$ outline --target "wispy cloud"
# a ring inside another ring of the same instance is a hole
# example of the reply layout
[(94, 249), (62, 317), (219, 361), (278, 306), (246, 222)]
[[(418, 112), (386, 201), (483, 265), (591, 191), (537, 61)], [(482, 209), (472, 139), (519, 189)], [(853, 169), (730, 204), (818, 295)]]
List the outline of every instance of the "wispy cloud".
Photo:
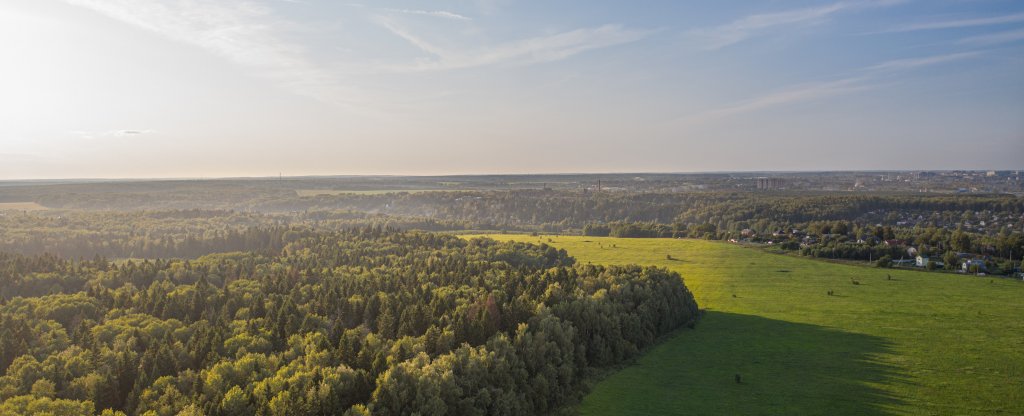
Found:
[(860, 69), (860, 75), (835, 80), (794, 85), (732, 104), (676, 119), (683, 126), (693, 126), (729, 117), (774, 107), (822, 99), (875, 88), (882, 77), (900, 71), (907, 71), (933, 65), (980, 56), (982, 52), (967, 52), (918, 58), (892, 60)]
[(822, 6), (797, 9), (778, 12), (750, 15), (720, 26), (709, 28), (692, 30), (689, 35), (700, 40), (704, 48), (710, 50), (718, 49), (741, 42), (764, 31), (787, 26), (813, 24), (823, 22), (839, 12), (869, 7), (880, 7), (903, 3), (903, 0), (880, 0), (876, 1), (844, 1)]
[(832, 81), (802, 84), (788, 87), (784, 89), (729, 105), (688, 116), (678, 119), (684, 126), (689, 125), (701, 124), (741, 114), (748, 113), (772, 107), (808, 101), (860, 91), (869, 88), (863, 82), (865, 78), (855, 77)]
[(470, 17), (460, 14), (448, 11), (438, 10), (427, 10), (405, 9), (397, 9), (388, 8), (380, 10), (388, 12), (407, 14), (429, 16), (449, 19), (458, 20), (473, 20)]
[(898, 59), (885, 62), (865, 68), (868, 71), (884, 71), (909, 70), (921, 67), (976, 57), (983, 53), (979, 51), (956, 53), (917, 58)]
[(948, 20), (918, 23), (912, 23), (891, 28), (879, 33), (907, 32), (914, 31), (929, 30), (950, 29), (972, 27), (997, 25), (1020, 22), (1024, 21), (1024, 13), (1001, 16), (953, 20)]
[(696, 37), (703, 41), (705, 49), (713, 50), (718, 49), (746, 40), (757, 32), (779, 26), (819, 21), (845, 8), (841, 3), (827, 6), (794, 10), (776, 13), (752, 15), (734, 21), (728, 24), (708, 29), (700, 29), (690, 32)]
[(135, 0), (64, 0), (70, 4), (88, 8), (114, 19), (161, 35), (172, 40), (196, 46), (229, 60), (248, 69), (256, 75), (270, 80), (283, 87), (296, 93), (322, 99), (334, 98), (339, 89), (332, 75), (304, 57), (301, 46), (285, 41), (275, 29), (283, 24), (264, 6), (244, 0), (229, 0), (218, 2), (178, 0), (139, 1)]
[(362, 3), (344, 3), (345, 6), (361, 9), (366, 9), (381, 13), (393, 13), (425, 16), (456, 20), (468, 21), (473, 20), (471, 17), (451, 11), (441, 10), (410, 9), (406, 8), (382, 8), (370, 6)]
[(130, 136), (147, 134), (155, 132), (152, 130), (122, 130), (114, 132), (115, 135), (126, 136)]
[(992, 45), (1017, 41), (1024, 40), (1024, 29), (1020, 29), (1016, 30), (1012, 30), (964, 38), (957, 42), (957, 44), (966, 45)]
[(72, 131), (71, 134), (80, 138), (90, 140), (94, 139), (113, 138), (120, 138), (153, 134), (158, 133), (156, 130), (148, 129), (121, 129), (123, 130), (99, 131), (101, 132), (91, 131)]
[(385, 18), (380, 17), (376, 19), (377, 23), (395, 35), (405, 40), (409, 43), (422, 51), (435, 56), (442, 57), (448, 54), (445, 50), (423, 39), (410, 33), (397, 25), (390, 20)]
[(651, 32), (624, 29), (619, 25), (607, 25), (594, 28), (584, 28), (547, 36), (531, 38), (490, 46), (476, 50), (454, 50), (438, 46), (403, 29), (387, 19), (381, 18), (377, 22), (382, 26), (427, 54), (431, 55), (431, 58), (421, 60), (411, 65), (396, 66), (387, 68), (397, 72), (459, 69), (501, 64), (517, 64), (522, 65), (560, 60), (583, 52), (637, 41), (647, 36)]

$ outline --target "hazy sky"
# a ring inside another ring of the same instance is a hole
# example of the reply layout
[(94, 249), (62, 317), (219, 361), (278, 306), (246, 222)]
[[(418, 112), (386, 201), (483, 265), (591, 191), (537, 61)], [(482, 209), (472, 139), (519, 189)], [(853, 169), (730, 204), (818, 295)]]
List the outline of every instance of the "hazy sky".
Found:
[(1024, 2), (1019, 0), (675, 1), (413, 1), (219, 0), (2, 0), (0, 14), (0, 178), (266, 176), (320, 174), (412, 174), (646, 171), (892, 169), (1024, 169)]

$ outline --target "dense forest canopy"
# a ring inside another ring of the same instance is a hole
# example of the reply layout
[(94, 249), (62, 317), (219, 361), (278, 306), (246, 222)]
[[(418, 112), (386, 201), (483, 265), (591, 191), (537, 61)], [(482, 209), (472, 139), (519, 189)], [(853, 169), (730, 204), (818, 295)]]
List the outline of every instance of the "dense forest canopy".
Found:
[(210, 254), (191, 260), (75, 260), (49, 255), (0, 254), (0, 300), (0, 413), (107, 414), (195, 414), (218, 415), (263, 414), (540, 414), (551, 411), (579, 393), (582, 381), (595, 370), (627, 360), (668, 332), (698, 319), (697, 305), (679, 275), (655, 268), (579, 265), (562, 250), (543, 245), (460, 239), (453, 236), (370, 227), (328, 232), (277, 227), (244, 233), (240, 238), (250, 251)]

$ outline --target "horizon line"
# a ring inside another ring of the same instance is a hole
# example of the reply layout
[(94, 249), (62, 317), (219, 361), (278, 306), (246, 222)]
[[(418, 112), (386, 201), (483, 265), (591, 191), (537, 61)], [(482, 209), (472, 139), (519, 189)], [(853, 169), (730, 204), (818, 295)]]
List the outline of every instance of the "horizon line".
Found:
[(121, 182), (144, 181), (208, 181), (231, 180), (290, 179), (370, 178), (442, 178), (449, 177), (550, 176), (609, 175), (691, 175), (724, 174), (802, 174), (825, 173), (899, 173), (922, 172), (1018, 172), (1024, 170), (1024, 168), (1013, 168), (1011, 169), (852, 169), (830, 170), (740, 170), (694, 171), (616, 171), (594, 172), (563, 172), (559, 173), (549, 172), (527, 173), (458, 173), (436, 174), (380, 174), (376, 173), (358, 174), (329, 174), (246, 176), (165, 176), (143, 177), (74, 177), (52, 178), (18, 178), (0, 179), (0, 183), (5, 182), (55, 182), (62, 181)]

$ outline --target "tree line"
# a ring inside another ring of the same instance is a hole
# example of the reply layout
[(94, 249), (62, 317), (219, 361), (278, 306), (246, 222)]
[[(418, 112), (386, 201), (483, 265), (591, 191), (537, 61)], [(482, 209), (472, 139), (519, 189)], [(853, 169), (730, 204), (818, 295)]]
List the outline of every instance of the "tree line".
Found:
[[(115, 193), (58, 195), (62, 198), (93, 201), (87, 207), (106, 209), (102, 211), (63, 210), (32, 213), (0, 212), (0, 251), (34, 254), (49, 253), (78, 257), (104, 256), (141, 258), (190, 257), (221, 251), (275, 249), (280, 247), (257, 247), (246, 234), (274, 227), (284, 227), (331, 231), (371, 225), (431, 231), (481, 230), (527, 232), (575, 233), (598, 236), (645, 237), (737, 238), (743, 230), (752, 230), (762, 237), (796, 228), (812, 234), (848, 234), (856, 240), (863, 231), (877, 234), (875, 228), (899, 229), (902, 235), (932, 228), (951, 232), (960, 228), (977, 241), (995, 240), (999, 235), (1020, 234), (1024, 225), (1024, 198), (1000, 195), (761, 194), (738, 192), (646, 193), (583, 193), (576, 191), (517, 190), (404, 193), (369, 195), (322, 195), (306, 197), (275, 193), (246, 201), (237, 191), (218, 198), (215, 193), (152, 195), (138, 198), (149, 203), (133, 203), (135, 198)], [(193, 208), (128, 211), (120, 210), (157, 205), (173, 195), (180, 205)], [(844, 223), (847, 230), (831, 233), (831, 226)], [(83, 204), (55, 201), (71, 209)], [(882, 232), (892, 240), (896, 232)]]

